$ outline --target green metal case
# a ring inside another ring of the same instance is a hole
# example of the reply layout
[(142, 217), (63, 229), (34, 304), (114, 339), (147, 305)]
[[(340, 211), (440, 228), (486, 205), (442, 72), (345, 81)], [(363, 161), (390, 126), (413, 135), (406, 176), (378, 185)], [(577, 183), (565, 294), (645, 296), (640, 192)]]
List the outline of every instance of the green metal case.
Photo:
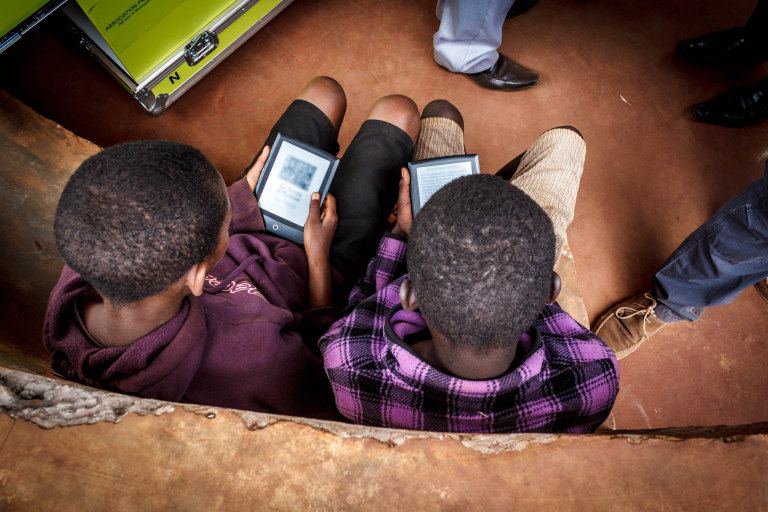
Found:
[[(157, 116), (238, 47), (294, 0), (78, 0), (63, 8), (83, 47), (111, 73), (141, 104), (148, 114)], [(110, 3), (108, 8), (102, 4)]]
[(63, 11), (82, 46), (138, 100), (148, 114), (157, 116), (238, 47), (294, 0), (0, 0), (0, 53), (8, 48), (41, 21), (59, 8)]

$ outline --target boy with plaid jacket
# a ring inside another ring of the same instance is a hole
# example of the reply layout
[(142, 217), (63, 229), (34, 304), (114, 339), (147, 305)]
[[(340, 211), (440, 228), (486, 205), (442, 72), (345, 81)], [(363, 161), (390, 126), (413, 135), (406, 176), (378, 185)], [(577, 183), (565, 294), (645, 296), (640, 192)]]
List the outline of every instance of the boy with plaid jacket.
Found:
[[(560, 290), (560, 277), (553, 271), (570, 223), (585, 156), (585, 145), (579, 133), (571, 128), (558, 128), (544, 133), (520, 159), (510, 184), (497, 176), (475, 175), (453, 181), (434, 194), (412, 222), (410, 213), (409, 174), (402, 169), (397, 227), (382, 239), (365, 277), (353, 288), (345, 317), (334, 324), (319, 343), (339, 411), (356, 424), (446, 432), (594, 432), (608, 417), (618, 392), (619, 369), (614, 353), (593, 333), (579, 324), (554, 302)], [(444, 101), (426, 107), (414, 159), (464, 154), (462, 119), (456, 108)]]

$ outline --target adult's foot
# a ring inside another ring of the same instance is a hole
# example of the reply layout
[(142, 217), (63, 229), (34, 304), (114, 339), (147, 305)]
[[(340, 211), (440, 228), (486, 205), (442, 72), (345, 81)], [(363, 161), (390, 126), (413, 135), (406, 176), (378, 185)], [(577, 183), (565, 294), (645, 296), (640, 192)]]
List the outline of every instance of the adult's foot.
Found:
[(513, 91), (525, 89), (532, 87), (538, 83), (540, 76), (539, 74), (515, 62), (500, 53), (499, 58), (495, 64), (490, 68), (484, 71), (477, 73), (467, 73), (463, 75), (478, 85), (486, 89), (502, 91)]
[(733, 89), (706, 102), (695, 106), (694, 111), (696, 116), (699, 120), (707, 123), (730, 127), (747, 127), (768, 119), (768, 76), (756, 83)]
[(765, 279), (755, 284), (755, 287), (762, 298), (768, 303), (768, 279)]
[(615, 306), (603, 315), (598, 322), (595, 332), (616, 354), (617, 359), (621, 359), (638, 349), (640, 345), (659, 330), (668, 324), (660, 319), (656, 315), (654, 310), (658, 302), (652, 297), (651, 292), (646, 292)]
[(738, 65), (750, 66), (765, 61), (768, 57), (768, 53), (763, 44), (752, 35), (749, 31), (742, 27), (734, 27), (727, 30), (709, 33), (695, 39), (681, 41), (677, 46), (677, 54), (682, 58), (696, 64), (709, 67), (722, 67)]
[(537, 4), (539, 0), (515, 0), (512, 6), (506, 15), (506, 19), (518, 16), (526, 12)]

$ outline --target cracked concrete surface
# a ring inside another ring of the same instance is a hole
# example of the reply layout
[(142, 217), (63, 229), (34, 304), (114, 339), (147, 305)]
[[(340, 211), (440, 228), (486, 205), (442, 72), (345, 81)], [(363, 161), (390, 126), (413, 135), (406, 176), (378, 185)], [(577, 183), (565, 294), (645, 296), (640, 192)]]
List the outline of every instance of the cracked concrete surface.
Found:
[(0, 367), (0, 510), (76, 510), (80, 512), (108, 510), (382, 510), (622, 510), (759, 510), (768, 506), (763, 475), (768, 474), (768, 424), (729, 427), (699, 427), (591, 435), (461, 435), (393, 430), (144, 399), (89, 388), (78, 384)]
[(532, 443), (546, 444), (557, 440), (556, 435), (513, 434), (501, 436), (495, 435), (469, 435), (434, 433), (369, 427), (326, 421), (188, 404), (180, 404), (142, 398), (94, 389), (57, 378), (51, 378), (0, 367), (0, 412), (7, 414), (12, 418), (26, 420), (46, 429), (93, 424), (101, 422), (119, 423), (126, 415), (133, 413), (141, 416), (167, 414), (179, 409), (212, 419), (225, 410), (240, 418), (247, 428), (252, 431), (265, 428), (280, 422), (291, 422), (329, 433), (342, 439), (359, 438), (369, 438), (390, 446), (397, 446), (410, 439), (455, 439), (468, 448), (485, 453), (497, 453), (509, 450), (522, 450)]
[(43, 377), (19, 371), (0, 369), (0, 410), (15, 419), (30, 421), (43, 428), (53, 428), (57, 426), (72, 426), (97, 423), (103, 421), (118, 422), (127, 414), (132, 413), (143, 415), (168, 413), (174, 410), (174, 404), (160, 401), (141, 399), (125, 395), (98, 391), (70, 384), (62, 380)]
[[(372, 439), (389, 446), (398, 446), (410, 439), (450, 439), (458, 441), (466, 447), (487, 454), (524, 450), (531, 444), (546, 444), (554, 442), (565, 435), (537, 434), (518, 434), (496, 435), (436, 433), (370, 427), (326, 421), (188, 404), (173, 403), (99, 390), (57, 378), (51, 378), (0, 367), (0, 412), (7, 414), (12, 418), (29, 421), (43, 428), (68, 427), (106, 422), (118, 423), (127, 415), (132, 413), (140, 416), (168, 414), (178, 409), (211, 419), (226, 411), (239, 418), (250, 431), (263, 429), (281, 422), (288, 422), (308, 426), (344, 439), (363, 438)], [(636, 445), (650, 438), (684, 439), (689, 438), (721, 438), (728, 441), (743, 439), (746, 435), (768, 434), (768, 422), (749, 425), (710, 427), (688, 427), (639, 431), (613, 432), (598, 434), (623, 439)]]

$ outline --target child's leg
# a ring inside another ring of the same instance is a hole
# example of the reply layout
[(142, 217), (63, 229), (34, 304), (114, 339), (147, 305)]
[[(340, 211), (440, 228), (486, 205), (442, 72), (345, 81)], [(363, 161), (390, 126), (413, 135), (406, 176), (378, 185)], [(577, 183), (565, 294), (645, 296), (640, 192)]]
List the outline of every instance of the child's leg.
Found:
[(245, 174), (252, 167), (265, 145), (272, 147), (278, 133), (292, 137), (335, 155), (340, 151), (337, 136), (346, 111), (346, 97), (342, 88), (334, 79), (320, 76), (313, 79), (307, 84), (272, 128), (267, 139), (257, 153), (254, 159), (245, 170)]
[(397, 201), (401, 168), (406, 166), (413, 153), (414, 141), (419, 133), (419, 115), (417, 105), (407, 97), (396, 95), (382, 98), (375, 102), (368, 116), (342, 158), (329, 191), (336, 198), (338, 223), (330, 252), (330, 262), (344, 277), (350, 287), (363, 275), (370, 260), (374, 256), (383, 232), (385, 224)]
[(413, 161), (448, 156), (461, 155), (465, 154), (463, 126), (463, 119), (457, 108), (447, 101), (443, 100), (436, 100), (431, 102), (424, 108), (421, 118), (421, 128), (414, 152)]
[(519, 164), (510, 182), (522, 190), (538, 203), (549, 216), (553, 223), (556, 242), (555, 265), (559, 260), (562, 248), (566, 238), (566, 230), (572, 221), (579, 184), (583, 170), (586, 151), (585, 142), (578, 131), (570, 127), (559, 127), (544, 132), (522, 156)]

